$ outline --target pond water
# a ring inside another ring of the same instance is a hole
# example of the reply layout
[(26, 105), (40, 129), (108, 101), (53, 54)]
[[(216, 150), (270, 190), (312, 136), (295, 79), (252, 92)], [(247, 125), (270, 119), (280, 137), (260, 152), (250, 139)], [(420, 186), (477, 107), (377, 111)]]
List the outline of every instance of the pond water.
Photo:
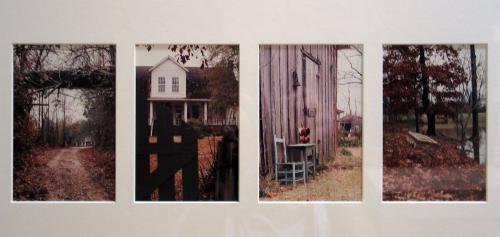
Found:
[[(480, 148), (479, 146), (480, 163), (485, 165), (486, 161), (486, 129), (485, 125), (486, 123), (485, 114), (481, 113), (479, 116), (480, 119), (479, 122)], [(457, 140), (461, 139), (457, 133), (456, 124), (451, 120), (447, 123), (436, 123), (436, 132), (440, 135), (451, 138)], [(414, 124), (413, 120), (406, 123), (400, 123), (396, 125), (397, 126), (392, 125), (391, 129), (396, 129), (396, 131), (404, 131), (402, 132), (411, 131), (415, 131)], [(473, 145), (472, 141), (468, 140), (465, 144), (466, 153), (469, 158), (473, 159)], [(471, 137), (472, 133), (472, 125), (470, 122), (467, 126), (465, 137)], [(423, 123), (420, 127), (420, 133), (424, 134), (427, 129), (427, 125)], [(457, 147), (456, 149), (461, 149), (461, 147)]]
[[(485, 164), (486, 160), (486, 129), (480, 129), (480, 149), (479, 147), (480, 162), (481, 164)], [(467, 156), (472, 159), (473, 159), (473, 144), (471, 140), (467, 141), (465, 145), (465, 149), (471, 152), (467, 152)]]
[[(457, 135), (455, 124), (451, 123), (445, 124), (437, 124), (436, 129), (437, 133), (454, 139), (461, 139)], [(480, 125), (479, 129), (480, 137), (480, 163), (485, 165), (486, 161), (486, 128)], [(466, 153), (469, 158), (473, 159), (473, 144), (471, 140), (467, 140), (465, 144)], [(472, 127), (467, 127), (466, 137), (471, 137)], [(423, 124), (421, 132), (427, 130), (427, 126)], [(461, 149), (458, 146), (457, 149)]]
[[(487, 129), (479, 127), (480, 141), (480, 146), (479, 150), (480, 158), (480, 163), (483, 164), (486, 162), (486, 130)], [(459, 139), (456, 133), (456, 130), (452, 128), (446, 128), (444, 129), (438, 129), (438, 133), (442, 134), (448, 137), (454, 138), (455, 139)], [(465, 146), (466, 153), (469, 158), (473, 159), (473, 144), (471, 140), (467, 140), (469, 141), (466, 141)], [(469, 137), (471, 136), (471, 132), (467, 132), (466, 136)], [(461, 149), (458, 146), (457, 149)], [(467, 129), (470, 130), (472, 129)]]

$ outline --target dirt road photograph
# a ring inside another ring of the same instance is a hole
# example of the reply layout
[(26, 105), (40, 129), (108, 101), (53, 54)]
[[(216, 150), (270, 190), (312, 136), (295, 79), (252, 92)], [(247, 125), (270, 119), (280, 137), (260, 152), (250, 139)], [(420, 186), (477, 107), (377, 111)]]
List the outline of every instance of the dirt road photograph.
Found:
[(14, 118), (13, 201), (111, 201), (115, 199), (115, 46), (109, 45), (43, 45), (14, 45)]

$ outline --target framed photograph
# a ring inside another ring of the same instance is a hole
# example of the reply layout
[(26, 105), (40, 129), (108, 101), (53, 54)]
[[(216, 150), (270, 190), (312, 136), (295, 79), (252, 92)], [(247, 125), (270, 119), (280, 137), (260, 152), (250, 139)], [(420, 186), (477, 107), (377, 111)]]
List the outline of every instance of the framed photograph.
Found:
[(115, 197), (115, 73), (116, 51), (114, 45), (39, 44), (13, 44), (14, 69), (13, 90), (14, 113), (13, 166), (13, 201), (113, 201)]
[(384, 52), (384, 201), (486, 201), (486, 158), (487, 72), (487, 45), (468, 44), (464, 45), (384, 45)]
[(259, 195), (261, 201), (362, 201), (362, 128), (363, 122), (362, 111), (362, 96), (363, 74), (362, 62), (363, 52), (362, 45), (261, 45), (259, 51), (260, 115), (260, 140)]
[(136, 188), (136, 201), (238, 201), (238, 133), (239, 123), (239, 45), (156, 45), (146, 44), (136, 46)]
[(500, 126), (496, 123), (500, 115), (500, 32), (499, 1), (394, 0), (232, 1), (130, 1), (86, 0), (65, 1), (3, 0), (0, 6), (0, 236), (285, 236), (353, 236), (410, 237), (500, 236), (500, 145)]

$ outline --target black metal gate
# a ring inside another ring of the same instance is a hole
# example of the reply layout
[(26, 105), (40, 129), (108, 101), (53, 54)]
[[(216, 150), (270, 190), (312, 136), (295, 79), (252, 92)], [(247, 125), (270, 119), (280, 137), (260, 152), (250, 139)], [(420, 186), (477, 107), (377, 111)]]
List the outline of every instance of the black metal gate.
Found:
[[(136, 201), (142, 201), (151, 200), (153, 191), (158, 190), (158, 200), (175, 200), (175, 173), (182, 169), (183, 200), (199, 200), (198, 182), (199, 183), (198, 165), (197, 142), (197, 134), (193, 128), (182, 121), (179, 126), (173, 126), (173, 117), (171, 108), (166, 102), (154, 102), (156, 114), (156, 120), (152, 136), (150, 136), (150, 128), (148, 124), (149, 104), (147, 100), (147, 88), (146, 84), (147, 80), (137, 80), (136, 101)], [(152, 170), (151, 163), (152, 155), (156, 156), (157, 164)]]

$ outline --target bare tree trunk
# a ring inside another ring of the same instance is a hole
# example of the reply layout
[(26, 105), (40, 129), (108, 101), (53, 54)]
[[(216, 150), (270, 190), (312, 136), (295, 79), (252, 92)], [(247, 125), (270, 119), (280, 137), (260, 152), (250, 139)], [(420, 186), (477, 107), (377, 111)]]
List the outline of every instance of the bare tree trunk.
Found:
[(415, 130), (418, 134), (420, 132), (419, 121), (419, 116), (418, 112), (415, 112)]
[(479, 139), (480, 141), (479, 132), (478, 109), (477, 98), (478, 100), (477, 89), (477, 68), (476, 61), (475, 46), (470, 44), (471, 64), (471, 74), (472, 94), (471, 92), (472, 98), (471, 97), (472, 107), (472, 135), (474, 159), (478, 164), (480, 162), (479, 151)]
[(421, 81), (423, 90), (422, 95), (422, 99), (423, 109), (427, 116), (427, 124), (428, 126), (427, 131), (427, 135), (433, 136), (436, 135), (435, 128), (435, 114), (430, 108), (430, 101), (429, 97), (430, 95), (429, 84), (429, 80), (428, 76), (426, 72), (425, 57), (425, 52), (424, 48), (421, 44), (419, 47), (419, 60), (421, 71)]
[(50, 118), (50, 99), (51, 98), (47, 97), (47, 107), (46, 116), (44, 115), (43, 121), (44, 125), (43, 136), (43, 143), (46, 145), (48, 142), (48, 138), (49, 140), (48, 134), (50, 127), (50, 122), (49, 124)]
[(66, 138), (65, 134), (66, 126), (66, 95), (63, 95), (63, 107), (62, 105), (63, 111), (63, 117), (62, 134), (62, 139), (63, 147), (66, 147)]

